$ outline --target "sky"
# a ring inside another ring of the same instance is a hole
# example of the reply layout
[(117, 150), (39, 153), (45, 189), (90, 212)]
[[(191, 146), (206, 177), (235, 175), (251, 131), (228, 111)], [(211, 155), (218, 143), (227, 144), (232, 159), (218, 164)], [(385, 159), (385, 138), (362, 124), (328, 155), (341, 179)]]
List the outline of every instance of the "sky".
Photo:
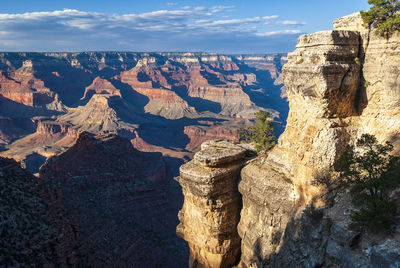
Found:
[(287, 52), (294, 50), (298, 35), (331, 29), (334, 19), (362, 10), (370, 9), (367, 0), (232, 0), (170, 0), (166, 1), (154, 0), (51, 0), (0, 0), (0, 51), (50, 51), (54, 52), (101, 51), (121, 51), (152, 52), (164, 51), (173, 52), (212, 52), (230, 54), (241, 54)]

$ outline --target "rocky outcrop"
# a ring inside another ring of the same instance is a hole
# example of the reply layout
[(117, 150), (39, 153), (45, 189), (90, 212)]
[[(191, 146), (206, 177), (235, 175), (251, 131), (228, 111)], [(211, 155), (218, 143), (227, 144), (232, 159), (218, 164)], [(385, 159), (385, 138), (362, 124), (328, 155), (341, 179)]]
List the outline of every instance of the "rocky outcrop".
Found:
[[(400, 70), (398, 46), (400, 42), (400, 33), (395, 33), (388, 39), (375, 35), (374, 31), (364, 28), (360, 14), (356, 13), (337, 20), (334, 24), (336, 29), (304, 35), (299, 38), (296, 50), (288, 55), (288, 62), (283, 68), (283, 77), (290, 108), (286, 129), (279, 139), (278, 144), (267, 154), (247, 163), (241, 171), (241, 177), (238, 189), (242, 195), (243, 206), (238, 227), (238, 233), (241, 239), (241, 258), (238, 267), (398, 267), (400, 256), (399, 223), (391, 235), (356, 232), (349, 229), (350, 213), (353, 208), (350, 195), (347, 191), (338, 193), (333, 204), (327, 204), (321, 195), (321, 189), (312, 184), (316, 172), (329, 167), (335, 168), (338, 159), (347, 144), (353, 144), (364, 133), (375, 135), (381, 143), (392, 141), (399, 155), (400, 103), (398, 74)], [(221, 221), (213, 230), (231, 223)], [(206, 186), (218, 190), (211, 180)], [(191, 209), (195, 211), (202, 210), (204, 206), (199, 205)], [(213, 176), (211, 171), (205, 172), (203, 176)], [(197, 220), (207, 222), (207, 216)], [(396, 191), (391, 196), (397, 201)], [(185, 214), (190, 214), (189, 209), (184, 209)], [(212, 239), (211, 235), (202, 240)], [(208, 161), (213, 159), (212, 153)]]
[(0, 247), (0, 266), (5, 267), (53, 267), (57, 266), (70, 267), (76, 267), (79, 263), (79, 252), (75, 249), (78, 245), (78, 240), (79, 234), (75, 224), (67, 215), (64, 209), (59, 202), (57, 190), (53, 191), (48, 190), (39, 180), (27, 171), (22, 169), (14, 160), (4, 158), (0, 158), (0, 186), (1, 190), (0, 207), (0, 228), (1, 232)]
[[(72, 126), (76, 129), (87, 131), (94, 133), (109, 132), (114, 132), (116, 133), (120, 130), (124, 130), (127, 132), (132, 132), (137, 126), (137, 124), (144, 122), (144, 119), (139, 115), (135, 113), (135, 109), (128, 103), (118, 96), (107, 94), (94, 94), (86, 105), (75, 108), (71, 108), (68, 113), (61, 116), (57, 119), (58, 122)], [(129, 123), (134, 121), (136, 124)]]
[(180, 223), (177, 228), (177, 234), (188, 242), (190, 250), (189, 267), (230, 267), (238, 262), (240, 255), (240, 240), (236, 227), (238, 223), (241, 206), (241, 201), (237, 186), (239, 178), (239, 172), (244, 162), (245, 154), (245, 149), (223, 141), (211, 141), (202, 144), (202, 150), (194, 155), (194, 160), (180, 167), (180, 176), (178, 180), (181, 185), (185, 200), (179, 215)]
[(71, 127), (71, 125), (55, 122), (48, 118), (40, 118), (36, 120), (36, 131), (18, 140), (7, 146), (7, 150), (1, 152), (1, 156), (6, 157), (11, 157), (20, 162), (32, 173), (37, 173), (41, 165), (45, 163), (46, 158), (47, 158), (60, 153), (75, 143), (76, 139), (77, 130)]
[[(396, 35), (388, 41), (361, 27), (362, 23), (359, 14), (354, 14), (338, 20), (335, 24), (336, 30), (320, 32), (300, 37), (295, 52), (288, 54), (288, 62), (283, 68), (283, 78), (286, 88), (290, 110), (286, 128), (277, 145), (269, 154), (263, 165), (263, 169), (277, 171), (281, 178), (273, 182), (285, 181), (289, 184), (277, 192), (279, 196), (268, 200), (263, 205), (257, 204), (253, 210), (251, 205), (247, 205), (245, 200), (253, 198), (253, 192), (249, 193), (242, 189), (244, 203), (243, 211), (256, 211), (256, 213), (241, 217), (239, 228), (242, 239), (242, 263), (247, 266), (296, 267), (301, 264), (305, 267), (372, 267), (380, 257), (383, 262), (390, 263), (393, 257), (383, 257), (380, 252), (373, 256), (365, 250), (375, 250), (372, 240), (384, 248), (390, 237), (372, 238), (365, 234), (355, 233), (348, 229), (350, 201), (344, 194), (332, 208), (326, 208), (319, 198), (319, 189), (311, 184), (316, 171), (335, 165), (346, 144), (353, 144), (364, 132), (376, 135), (381, 142), (388, 140), (394, 141), (397, 135), (400, 120), (398, 106), (394, 106), (400, 99), (392, 90), (398, 85), (393, 73), (398, 71), (399, 65), (397, 59), (393, 58), (396, 53), (391, 47), (400, 41)], [(257, 230), (271, 230), (275, 219), (284, 223), (275, 245), (268, 240), (269, 235), (253, 232), (256, 220), (264, 213), (269, 213), (279, 197), (285, 199), (273, 215), (268, 217)], [(258, 170), (250, 165), (242, 170), (242, 181), (256, 188), (261, 182), (268, 185), (269, 179), (275, 172), (253, 177), (249, 176), (249, 170)], [(258, 196), (264, 196), (268, 191), (266, 186)], [(388, 63), (389, 69), (381, 65), (381, 59)], [(250, 240), (246, 247), (246, 237), (256, 236)], [(265, 241), (255, 246), (256, 239)], [(380, 81), (387, 81), (383, 85)]]

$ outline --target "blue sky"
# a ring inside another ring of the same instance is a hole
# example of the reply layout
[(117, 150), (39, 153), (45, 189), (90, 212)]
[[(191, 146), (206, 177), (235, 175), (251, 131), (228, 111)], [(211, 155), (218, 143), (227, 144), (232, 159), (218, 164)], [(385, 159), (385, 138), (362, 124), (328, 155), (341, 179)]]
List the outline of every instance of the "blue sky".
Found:
[(293, 50), (299, 35), (332, 28), (332, 22), (337, 18), (361, 10), (369, 9), (368, 0), (337, 0), (333, 1), (321, 0), (213, 0), (182, 1), (130, 0), (84, 0), (52, 0), (1, 0), (0, 19), (0, 51), (86, 51), (90, 50), (113, 51), (201, 51), (223, 53), (258, 53), (287, 52)]

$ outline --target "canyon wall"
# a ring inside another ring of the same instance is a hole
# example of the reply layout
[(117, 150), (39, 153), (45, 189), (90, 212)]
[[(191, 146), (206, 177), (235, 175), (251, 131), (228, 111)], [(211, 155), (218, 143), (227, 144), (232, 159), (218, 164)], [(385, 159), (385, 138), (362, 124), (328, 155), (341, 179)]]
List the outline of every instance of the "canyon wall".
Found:
[[(356, 13), (337, 20), (334, 24), (335, 30), (319, 32), (301, 36), (294, 52), (289, 54), (282, 73), (290, 108), (287, 125), (276, 146), (266, 155), (247, 162), (241, 171), (238, 189), (241, 195), (243, 204), (237, 229), (241, 242), (241, 255), (238, 267), (398, 267), (400, 258), (400, 226), (397, 221), (395, 233), (389, 236), (355, 232), (348, 228), (352, 206), (350, 194), (346, 192), (339, 193), (333, 206), (326, 205), (321, 197), (321, 189), (311, 183), (316, 172), (334, 166), (347, 144), (353, 144), (364, 133), (375, 135), (379, 142), (391, 141), (395, 146), (395, 153), (399, 153), (400, 123), (400, 82), (398, 74), (400, 70), (400, 33), (395, 33), (388, 39), (375, 35), (374, 31), (364, 28), (360, 14)], [(192, 252), (192, 258), (198, 258), (205, 267), (211, 267), (206, 256), (198, 257), (199, 252), (210, 249), (203, 245)], [(208, 213), (198, 214), (197, 225), (208, 221)], [(199, 211), (208, 207), (199, 203), (192, 211)], [(195, 228), (186, 226), (190, 222), (181, 219), (182, 228)], [(212, 229), (231, 224), (223, 221)], [(209, 179), (208, 187), (214, 190), (213, 179)], [(192, 237), (186, 239), (190, 245), (196, 238)], [(204, 176), (214, 176), (212, 172), (205, 171)], [(183, 176), (191, 171), (186, 169), (181, 171)], [(195, 166), (194, 160), (185, 167)], [(185, 214), (192, 213), (184, 206)], [(217, 267), (229, 267), (229, 265), (220, 265)], [(212, 237), (201, 237), (206, 240)]]

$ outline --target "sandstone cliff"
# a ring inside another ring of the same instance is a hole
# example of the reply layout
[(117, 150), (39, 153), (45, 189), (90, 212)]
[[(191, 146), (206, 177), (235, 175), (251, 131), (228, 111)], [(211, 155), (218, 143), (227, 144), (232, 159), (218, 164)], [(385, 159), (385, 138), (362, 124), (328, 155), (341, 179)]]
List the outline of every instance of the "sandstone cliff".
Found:
[[(237, 229), (241, 240), (241, 255), (238, 267), (400, 267), (400, 226), (397, 225), (395, 233), (389, 236), (360, 233), (349, 230), (348, 225), (352, 207), (349, 193), (343, 192), (338, 195), (333, 206), (327, 206), (320, 197), (321, 189), (311, 184), (315, 172), (335, 165), (345, 146), (353, 143), (364, 133), (374, 134), (381, 142), (388, 140), (394, 143), (399, 154), (400, 125), (399, 84), (400, 34), (396, 33), (388, 40), (363, 27), (360, 14), (356, 13), (337, 20), (334, 24), (335, 30), (304, 35), (299, 38), (296, 50), (288, 55), (288, 62), (283, 68), (283, 76), (290, 108), (287, 125), (276, 146), (267, 154), (247, 163), (241, 171), (239, 189), (243, 204)], [(196, 234), (184, 236), (191, 248), (192, 259), (201, 260), (201, 264), (209, 268), (215, 257), (200, 252), (211, 252), (207, 244), (196, 242), (201, 237), (202, 241), (212, 240), (213, 235), (203, 236), (208, 231), (202, 231)], [(203, 187), (211, 192), (219, 189), (211, 169), (203, 172), (202, 177), (211, 177)], [(188, 196), (187, 184), (183, 178), (182, 183), (185, 196), (184, 215), (192, 214), (186, 206), (194, 199)], [(197, 170), (196, 160), (181, 169), (182, 178)], [(196, 213), (197, 227), (209, 221), (208, 213)], [(237, 221), (234, 217), (232, 222), (219, 221), (209, 230), (216, 230)], [(204, 201), (192, 207), (193, 213), (209, 209)], [(193, 228), (187, 226), (191, 221), (184, 218), (178, 231)], [(232, 231), (231, 238), (236, 240), (236, 233)], [(224, 198), (210, 201), (220, 203)], [(220, 267), (230, 267), (221, 263)], [(210, 154), (210, 162), (214, 156)]]

